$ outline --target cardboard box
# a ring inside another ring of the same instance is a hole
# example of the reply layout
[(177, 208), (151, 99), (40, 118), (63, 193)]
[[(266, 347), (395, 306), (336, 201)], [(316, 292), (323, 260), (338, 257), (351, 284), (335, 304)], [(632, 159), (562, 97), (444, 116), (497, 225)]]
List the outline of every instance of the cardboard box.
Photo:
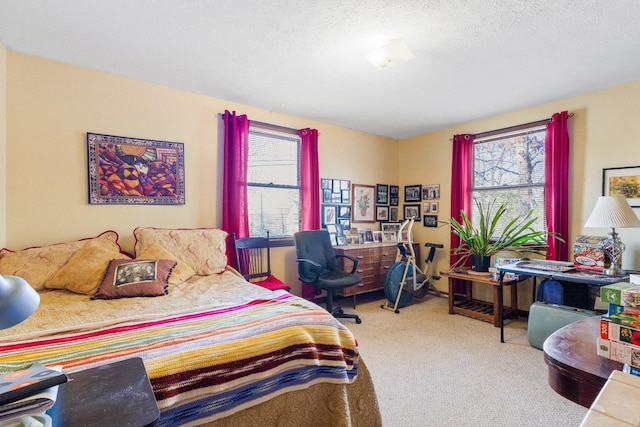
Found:
[(632, 288), (638, 286), (627, 282), (619, 282), (611, 284), (600, 287), (600, 297), (603, 302), (608, 303), (614, 303), (612, 304), (622, 305), (622, 297), (621, 299), (622, 290)]
[(640, 367), (640, 347), (632, 345), (625, 343), (610, 341), (610, 352), (609, 359), (613, 360), (618, 362), (627, 364), (631, 366)]
[(578, 235), (574, 244), (574, 266), (579, 269), (583, 269), (595, 271), (602, 271), (605, 267), (607, 262), (607, 258), (602, 248), (604, 241), (608, 238), (605, 236), (596, 236)]
[(621, 294), (621, 304), (626, 307), (633, 308), (635, 309), (640, 308), (640, 286), (635, 284), (631, 284), (636, 287), (626, 289), (622, 289)]

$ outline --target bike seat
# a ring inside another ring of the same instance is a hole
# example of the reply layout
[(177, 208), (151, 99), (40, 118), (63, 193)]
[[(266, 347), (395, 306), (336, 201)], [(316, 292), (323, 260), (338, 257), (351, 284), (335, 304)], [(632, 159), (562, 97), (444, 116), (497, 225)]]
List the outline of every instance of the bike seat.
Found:
[(443, 244), (429, 243), (425, 243), (425, 247), (436, 248), (442, 248), (444, 247)]

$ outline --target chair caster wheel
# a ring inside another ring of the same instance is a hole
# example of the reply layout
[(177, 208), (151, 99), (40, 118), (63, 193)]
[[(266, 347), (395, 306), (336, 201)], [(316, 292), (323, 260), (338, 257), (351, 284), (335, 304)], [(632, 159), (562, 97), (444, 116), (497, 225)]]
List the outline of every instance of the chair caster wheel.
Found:
[(380, 306), (383, 310), (385, 307), (385, 305), (383, 304)]
[(361, 322), (362, 322), (360, 318), (357, 318), (356, 321), (357, 324), (361, 324)]
[(396, 314), (399, 314), (400, 312), (397, 308), (395, 311)]

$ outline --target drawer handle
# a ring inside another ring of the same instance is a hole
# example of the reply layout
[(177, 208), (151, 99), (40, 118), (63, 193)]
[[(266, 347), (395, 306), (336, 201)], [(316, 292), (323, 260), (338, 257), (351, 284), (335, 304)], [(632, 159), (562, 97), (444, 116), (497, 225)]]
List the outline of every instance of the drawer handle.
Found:
[(361, 273), (365, 270), (359, 270), (361, 269), (357, 270), (358, 273)]
[(362, 287), (365, 285), (361, 282), (358, 284), (357, 285), (358, 287)]
[(363, 259), (363, 256), (361, 255), (355, 257), (358, 259)]
[(383, 268), (387, 270), (391, 267), (389, 266), (384, 266)]

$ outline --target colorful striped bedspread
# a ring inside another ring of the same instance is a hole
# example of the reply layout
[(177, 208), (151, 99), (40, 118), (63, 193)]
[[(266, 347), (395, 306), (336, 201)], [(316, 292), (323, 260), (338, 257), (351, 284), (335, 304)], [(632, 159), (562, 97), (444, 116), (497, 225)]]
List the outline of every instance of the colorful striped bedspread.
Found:
[(57, 365), (70, 372), (136, 356), (143, 359), (161, 411), (159, 426), (171, 426), (218, 419), (267, 400), (277, 395), (323, 382), (342, 384), (354, 382), (357, 372), (358, 350), (352, 333), (321, 308), (305, 300), (284, 292), (273, 292), (254, 299), (245, 299), (241, 304), (221, 306), (160, 317), (146, 316), (140, 320), (120, 322), (101, 322), (102, 326), (89, 330), (76, 330), (9, 342), (0, 340), (0, 370), (5, 371), (25, 367), (25, 361), (38, 361), (47, 365)]

